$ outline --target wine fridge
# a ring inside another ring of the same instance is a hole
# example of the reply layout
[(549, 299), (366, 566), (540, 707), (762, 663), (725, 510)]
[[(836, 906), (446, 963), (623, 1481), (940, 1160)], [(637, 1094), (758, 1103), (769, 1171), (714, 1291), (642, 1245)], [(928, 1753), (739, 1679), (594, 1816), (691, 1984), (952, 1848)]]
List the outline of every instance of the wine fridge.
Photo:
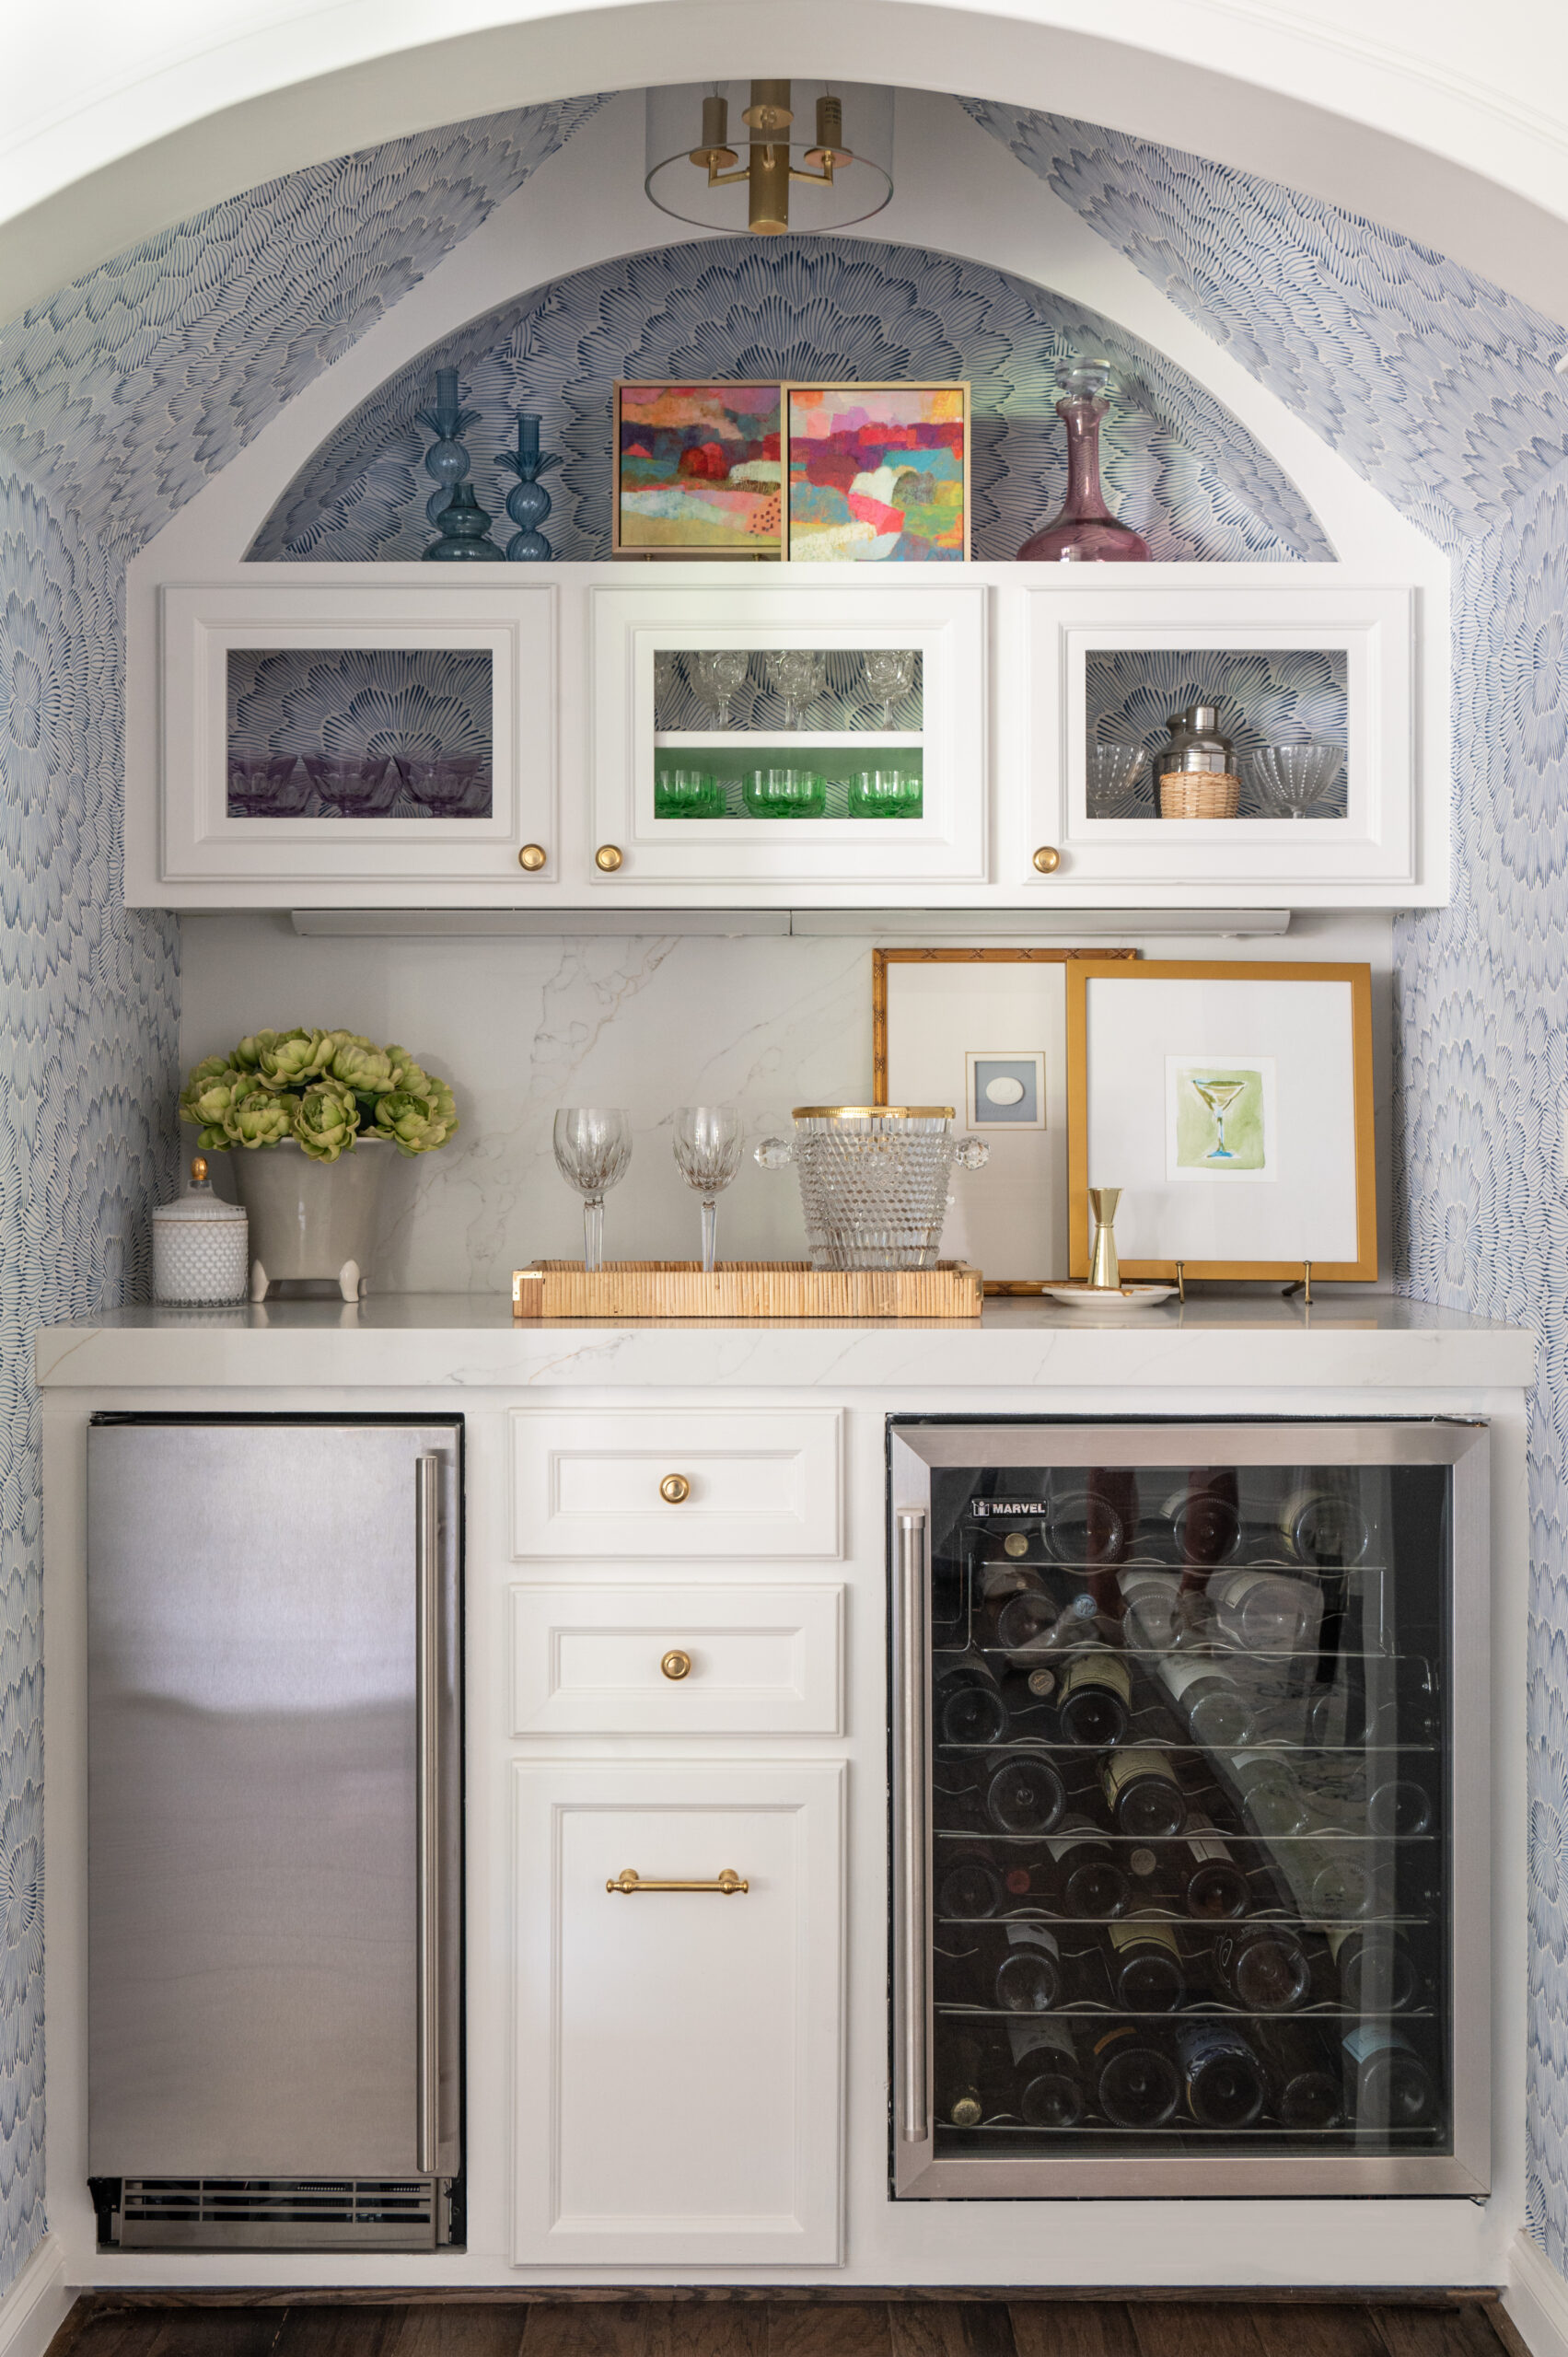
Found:
[(890, 1419), (892, 1991), (891, 2189), (896, 2197), (1484, 2194), (1489, 2172), (1489, 2010), (1487, 1430), (1464, 1422), (999, 1422)]

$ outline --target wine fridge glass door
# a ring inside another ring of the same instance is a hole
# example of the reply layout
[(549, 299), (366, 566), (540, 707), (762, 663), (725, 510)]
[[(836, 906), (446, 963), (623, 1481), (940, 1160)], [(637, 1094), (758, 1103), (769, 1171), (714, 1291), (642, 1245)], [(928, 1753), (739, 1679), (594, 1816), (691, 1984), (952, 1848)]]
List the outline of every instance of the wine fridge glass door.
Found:
[(896, 2191), (922, 2196), (1100, 2192), (1481, 2192), (1486, 2185), (1485, 1429), (1451, 1423), (983, 1426), (908, 1419), (892, 1423)]

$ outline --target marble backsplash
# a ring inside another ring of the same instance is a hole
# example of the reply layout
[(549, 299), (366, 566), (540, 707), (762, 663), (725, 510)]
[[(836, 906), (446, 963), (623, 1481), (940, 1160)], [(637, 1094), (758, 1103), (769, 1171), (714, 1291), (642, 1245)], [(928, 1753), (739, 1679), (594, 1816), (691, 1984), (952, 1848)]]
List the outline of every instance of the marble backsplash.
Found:
[[(793, 1105), (866, 1100), (871, 1086), (871, 940), (646, 935), (510, 940), (296, 938), (285, 916), (239, 914), (182, 919), (182, 1067), (256, 1029), (320, 1022), (401, 1042), (455, 1087), (463, 1127), (449, 1147), (389, 1169), (372, 1282), (374, 1291), (493, 1291), (508, 1287), (512, 1268), (535, 1258), (581, 1254), (581, 1211), (552, 1163), (552, 1113), (563, 1102), (626, 1105), (636, 1131), (632, 1167), (606, 1204), (606, 1252), (612, 1258), (694, 1257), (698, 1248), (698, 1204), (679, 1176), (669, 1144), (669, 1114), (679, 1103), (733, 1100), (746, 1109), (749, 1143), (788, 1125)], [(1375, 969), (1382, 1259), (1387, 1271), (1391, 921), (1372, 915), (1300, 917), (1283, 941), (1130, 939), (1151, 956), (1365, 959)], [(748, 1156), (719, 1213), (721, 1257), (796, 1257), (805, 1248), (795, 1175), (763, 1171)], [(221, 1156), (214, 1158), (218, 1187), (231, 1192)]]

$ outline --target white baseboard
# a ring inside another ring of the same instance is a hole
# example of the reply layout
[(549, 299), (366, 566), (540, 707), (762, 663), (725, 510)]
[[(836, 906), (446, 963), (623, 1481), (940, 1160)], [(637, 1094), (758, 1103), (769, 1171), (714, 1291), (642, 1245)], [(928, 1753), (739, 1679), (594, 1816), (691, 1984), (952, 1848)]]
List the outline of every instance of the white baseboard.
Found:
[(66, 2286), (64, 2252), (54, 2238), (46, 2233), (0, 2302), (0, 2357), (42, 2357), (74, 2304), (75, 2293)]
[(1568, 2357), (1568, 2286), (1536, 2243), (1522, 2231), (1516, 2237), (1509, 2255), (1509, 2276), (1503, 2300), (1504, 2308), (1535, 2357)]

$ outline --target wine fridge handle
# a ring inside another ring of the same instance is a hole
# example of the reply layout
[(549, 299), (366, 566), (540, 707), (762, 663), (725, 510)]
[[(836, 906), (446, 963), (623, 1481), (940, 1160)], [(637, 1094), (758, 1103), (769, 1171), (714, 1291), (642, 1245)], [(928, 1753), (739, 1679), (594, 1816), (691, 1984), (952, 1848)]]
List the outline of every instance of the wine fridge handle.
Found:
[(417, 1782), (417, 1857), (419, 1935), (417, 2033), (417, 2171), (424, 2177), (436, 2173), (440, 2093), (440, 1928), (441, 1924), (439, 1790), (440, 1727), (440, 1603), (439, 1492), (442, 1458), (433, 1452), (415, 1459), (415, 1511)]
[(898, 1514), (897, 1630), (895, 1661), (895, 1722), (900, 1958), (901, 2052), (901, 2135), (908, 2143), (923, 2143), (930, 2136), (927, 2072), (926, 1729), (924, 1694), (926, 1672), (925, 1594), (925, 1511), (900, 1509)]

